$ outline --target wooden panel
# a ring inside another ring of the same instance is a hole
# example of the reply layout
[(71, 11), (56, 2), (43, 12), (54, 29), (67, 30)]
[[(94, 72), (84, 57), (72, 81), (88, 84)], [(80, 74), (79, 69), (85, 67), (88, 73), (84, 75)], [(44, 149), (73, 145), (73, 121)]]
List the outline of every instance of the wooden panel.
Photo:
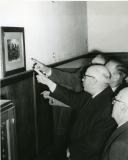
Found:
[(62, 61), (49, 65), (51, 67), (55, 67), (59, 68), (59, 66), (61, 66), (65, 65), (69, 63), (71, 64), (73, 62), (78, 60), (85, 59), (85, 63), (89, 61), (98, 54), (102, 54), (109, 57), (110, 58), (116, 58), (120, 60), (125, 64), (128, 65), (128, 52), (102, 52), (97, 50), (93, 50), (95, 51), (90, 52), (87, 54), (81, 56), (77, 56), (73, 58), (72, 58)]
[(43, 85), (37, 84), (37, 113), (38, 131), (38, 135), (39, 153), (39, 158), (42, 159), (48, 159), (51, 157), (57, 159), (59, 159), (59, 156), (63, 154), (65, 154), (64, 150), (66, 146), (67, 138), (68, 131), (69, 127), (70, 118), (71, 110), (70, 108), (63, 107), (61, 108), (57, 106), (51, 106), (48, 104), (48, 100), (45, 99), (39, 94), (43, 91), (48, 89), (47, 87)]
[(46, 87), (42, 85), (38, 84), (37, 85), (37, 118), (38, 134), (39, 153), (41, 154), (45, 152), (45, 151), (47, 152), (51, 146), (53, 138), (52, 135), (53, 137), (53, 121), (52, 110), (51, 106), (48, 105), (48, 101), (43, 98), (40, 94), (42, 91), (46, 89)]
[[(11, 83), (10, 84), (6, 78), (6, 85), (2, 87), (1, 92), (2, 95), (0, 96), (3, 98), (12, 100), (15, 106), (16, 114), (16, 128), (17, 140), (18, 160), (33, 160), (36, 154), (36, 135), (35, 128), (36, 130), (35, 121), (35, 114), (34, 103), (35, 105), (34, 98), (35, 100), (34, 95), (33, 84), (32, 71), (30, 76), (30, 72), (22, 74), (22, 76), (18, 80), (16, 76), (13, 76), (13, 78), (11, 78)], [(27, 78), (26, 74), (28, 74), (29, 75)], [(3, 81), (2, 84), (5, 84)]]

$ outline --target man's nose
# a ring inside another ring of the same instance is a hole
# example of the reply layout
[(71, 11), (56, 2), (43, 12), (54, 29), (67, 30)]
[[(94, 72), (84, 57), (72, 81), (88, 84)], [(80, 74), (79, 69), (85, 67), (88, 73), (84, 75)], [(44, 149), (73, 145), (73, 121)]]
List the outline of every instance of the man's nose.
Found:
[(116, 102), (115, 100), (112, 100), (112, 101), (113, 106)]
[(82, 79), (82, 83), (85, 79), (85, 78), (84, 76)]

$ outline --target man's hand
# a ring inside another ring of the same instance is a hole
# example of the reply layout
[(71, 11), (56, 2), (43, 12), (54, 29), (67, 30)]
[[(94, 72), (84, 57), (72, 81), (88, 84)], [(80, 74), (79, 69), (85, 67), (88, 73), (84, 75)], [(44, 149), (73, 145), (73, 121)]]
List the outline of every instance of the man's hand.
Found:
[(51, 105), (55, 105), (54, 102), (55, 99), (48, 95), (51, 93), (48, 91), (44, 91), (40, 94), (43, 95), (44, 98), (49, 100), (49, 104)]
[[(39, 70), (35, 68), (34, 71), (38, 73), (38, 75), (36, 77), (38, 82), (46, 85), (49, 86), (49, 83), (52, 82), (51, 80), (46, 77), (46, 75), (45, 75)], [(53, 83), (54, 83), (54, 82), (53, 81)]]
[(55, 90), (57, 85), (55, 84), (57, 83), (55, 83), (49, 79), (39, 71), (38, 70), (34, 70), (39, 74), (35, 77), (37, 77), (37, 81), (40, 83), (44, 84), (48, 86), (51, 92), (55, 92), (53, 91)]
[(51, 68), (46, 66), (46, 65), (39, 61), (33, 58), (30, 59), (34, 62), (33, 68), (35, 71), (35, 69), (40, 71), (45, 75), (48, 77), (51, 75)]
[(49, 97), (50, 91), (43, 91), (41, 94), (41, 96), (42, 94), (45, 99), (49, 99), (50, 95)]
[(44, 75), (43, 74), (41, 75), (38, 74), (36, 77), (38, 82), (46, 85), (49, 86), (49, 84), (51, 80), (50, 80)]
[(52, 98), (54, 97), (48, 96), (50, 95), (50, 91), (44, 91), (40, 94), (43, 95), (44, 98), (49, 100), (49, 104), (53, 106), (58, 106), (71, 108), (69, 106), (56, 99)]

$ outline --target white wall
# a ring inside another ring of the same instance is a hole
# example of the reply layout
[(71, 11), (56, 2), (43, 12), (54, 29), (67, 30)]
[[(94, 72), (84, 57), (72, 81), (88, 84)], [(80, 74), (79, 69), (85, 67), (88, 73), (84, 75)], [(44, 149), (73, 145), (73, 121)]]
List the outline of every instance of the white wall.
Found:
[(88, 48), (90, 52), (93, 49), (98, 49), (102, 51), (107, 51), (107, 52), (111, 51), (116, 52), (114, 51), (119, 51), (128, 52), (128, 2), (126, 1), (95, 1), (89, 2), (88, 0), (87, 5), (87, 15), (88, 23), (87, 21), (88, 27)]
[(30, 58), (32, 57), (37, 58), (44, 63), (49, 64), (77, 56), (87, 53), (87, 46), (86, 41), (87, 43), (86, 22), (87, 21), (86, 14), (86, 2), (63, 2), (65, 1), (60, 2), (54, 1), (55, 2), (49, 1), (24, 1), (4, 0), (0, 0), (0, 26), (7, 26), (24, 27), (25, 31), (26, 56), (27, 69), (30, 69), (32, 65)]
[[(87, 7), (88, 33), (86, 31), (86, 2), (59, 2), (55, 1), (55, 3), (51, 1), (47, 2), (37, 1), (28, 1), (0, 0), (0, 26), (11, 26), (24, 27), (25, 29), (26, 58), (27, 69), (30, 69), (32, 64), (30, 58), (33, 57), (37, 58), (47, 64), (52, 63), (59, 61), (68, 57), (72, 57), (78, 55), (84, 54), (87, 49), (87, 45), (86, 40), (88, 34), (88, 50), (98, 49), (102, 51), (112, 52), (119, 51), (128, 52), (128, 1), (87, 1)], [(55, 57), (53, 54), (54, 51)]]

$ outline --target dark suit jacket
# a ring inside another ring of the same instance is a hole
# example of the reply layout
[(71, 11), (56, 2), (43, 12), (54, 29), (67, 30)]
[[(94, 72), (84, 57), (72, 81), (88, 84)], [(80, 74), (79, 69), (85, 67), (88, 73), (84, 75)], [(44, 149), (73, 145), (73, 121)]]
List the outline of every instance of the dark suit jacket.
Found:
[(128, 122), (127, 122), (121, 126), (115, 130), (115, 131), (111, 136), (107, 142), (103, 155), (102, 160), (128, 160)]
[(106, 141), (116, 127), (116, 124), (114, 120), (111, 116), (112, 107), (111, 102), (111, 98), (113, 93), (111, 89), (109, 87), (107, 88), (99, 94), (93, 99), (92, 99), (90, 94), (84, 92), (80, 93), (76, 93), (60, 86), (57, 86), (56, 90), (52, 93), (51, 94), (52, 97), (56, 98), (65, 103), (69, 105), (75, 110), (77, 114), (77, 118), (75, 120), (74, 124), (73, 124), (70, 136), (70, 145), (71, 159), (76, 160), (99, 160), (100, 156), (102, 152)]

